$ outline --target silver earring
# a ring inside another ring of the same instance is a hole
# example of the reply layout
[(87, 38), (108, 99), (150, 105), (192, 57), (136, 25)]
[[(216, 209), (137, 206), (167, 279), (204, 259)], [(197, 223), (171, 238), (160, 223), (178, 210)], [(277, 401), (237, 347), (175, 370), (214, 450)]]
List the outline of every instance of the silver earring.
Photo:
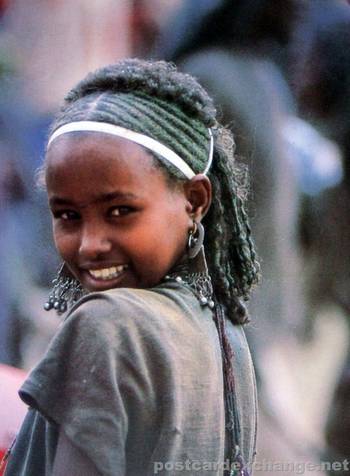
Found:
[(64, 313), (85, 294), (84, 290), (80, 283), (70, 274), (66, 267), (65, 262), (59, 270), (56, 278), (52, 282), (54, 286), (47, 301), (44, 305), (44, 309), (48, 311), (55, 309), (58, 314)]
[(180, 284), (186, 285), (190, 287), (202, 306), (207, 306), (212, 309), (215, 307), (214, 298), (214, 293), (211, 278), (209, 273), (205, 255), (203, 243), (204, 237), (204, 229), (201, 223), (195, 223), (189, 233), (188, 248), (188, 259), (180, 263), (168, 274), (164, 278), (165, 281), (169, 281), (173, 280)]
[(187, 248), (188, 256), (191, 259), (195, 258), (198, 254), (201, 249), (202, 246), (204, 241), (204, 229), (203, 225), (199, 222), (193, 222), (193, 228), (190, 230), (189, 235)]

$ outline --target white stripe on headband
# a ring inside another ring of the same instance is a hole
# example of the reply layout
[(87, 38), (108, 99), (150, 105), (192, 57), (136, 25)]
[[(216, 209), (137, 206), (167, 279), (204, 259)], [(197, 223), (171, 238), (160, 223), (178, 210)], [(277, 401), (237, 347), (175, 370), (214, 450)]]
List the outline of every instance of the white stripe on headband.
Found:
[[(166, 146), (148, 136), (114, 125), (108, 123), (91, 121), (79, 121), (75, 122), (69, 123), (60, 127), (53, 133), (49, 139), (47, 148), (58, 137), (66, 133), (84, 131), (91, 131), (111, 134), (126, 139), (143, 146), (152, 151), (158, 154), (169, 162), (182, 172), (186, 177), (190, 179), (195, 176), (194, 172), (182, 158)], [(208, 128), (210, 140), (209, 160), (203, 174), (207, 174), (211, 165), (213, 157), (213, 150), (214, 144), (212, 132)]]

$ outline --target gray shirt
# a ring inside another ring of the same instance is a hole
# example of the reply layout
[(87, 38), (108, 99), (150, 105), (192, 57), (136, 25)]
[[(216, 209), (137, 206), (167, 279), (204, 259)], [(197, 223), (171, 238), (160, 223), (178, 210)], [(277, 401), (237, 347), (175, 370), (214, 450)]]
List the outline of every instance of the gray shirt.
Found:
[[(190, 289), (175, 283), (166, 283), (151, 290), (131, 289), (117, 289), (87, 295), (72, 310), (63, 323), (43, 359), (26, 380), (20, 391), (21, 398), (31, 407), (19, 434), (8, 464), (6, 476), (44, 476), (51, 474), (59, 428), (63, 430), (73, 445), (86, 455), (101, 474), (105, 476), (171, 474), (202, 474), (208, 476), (222, 474), (225, 460), (225, 419), (221, 352), (217, 333), (211, 310), (200, 305)], [(227, 321), (227, 330), (234, 353), (234, 362), (238, 407), (242, 430), (241, 449), (246, 462), (251, 462), (255, 449), (256, 427), (256, 394), (254, 372), (243, 328)]]

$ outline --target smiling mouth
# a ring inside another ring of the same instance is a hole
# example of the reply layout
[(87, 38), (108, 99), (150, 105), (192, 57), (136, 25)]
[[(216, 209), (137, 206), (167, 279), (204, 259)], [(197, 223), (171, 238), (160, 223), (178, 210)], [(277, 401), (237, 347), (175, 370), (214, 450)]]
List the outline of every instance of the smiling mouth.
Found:
[(97, 269), (93, 270), (88, 270), (88, 272), (93, 278), (97, 280), (106, 281), (117, 278), (118, 277), (128, 268), (128, 265), (121, 265), (117, 266), (113, 266), (108, 268)]

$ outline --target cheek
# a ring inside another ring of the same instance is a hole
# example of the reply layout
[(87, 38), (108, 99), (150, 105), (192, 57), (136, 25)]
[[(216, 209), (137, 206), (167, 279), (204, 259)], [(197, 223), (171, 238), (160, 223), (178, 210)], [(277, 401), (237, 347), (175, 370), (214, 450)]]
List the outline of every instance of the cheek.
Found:
[(65, 260), (69, 260), (69, 259), (73, 258), (76, 253), (79, 246), (78, 239), (74, 234), (68, 234), (63, 232), (57, 226), (53, 226), (53, 236), (56, 248), (61, 257)]
[(166, 225), (168, 235), (172, 240), (174, 244), (177, 243), (179, 247), (185, 247), (187, 243), (188, 233), (192, 226), (193, 222), (189, 215), (184, 210), (180, 215), (177, 209), (172, 209), (172, 213), (169, 213)]
[(146, 227), (135, 237), (135, 241), (130, 240), (129, 244), (134, 247), (135, 253), (141, 255), (145, 258), (146, 256), (155, 263), (171, 260), (175, 257), (177, 258), (185, 252), (187, 242), (188, 230), (191, 226), (191, 222), (186, 215), (180, 217), (177, 210), (176, 213), (167, 213), (166, 216), (153, 216)]

